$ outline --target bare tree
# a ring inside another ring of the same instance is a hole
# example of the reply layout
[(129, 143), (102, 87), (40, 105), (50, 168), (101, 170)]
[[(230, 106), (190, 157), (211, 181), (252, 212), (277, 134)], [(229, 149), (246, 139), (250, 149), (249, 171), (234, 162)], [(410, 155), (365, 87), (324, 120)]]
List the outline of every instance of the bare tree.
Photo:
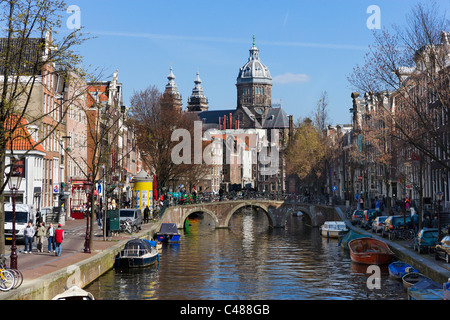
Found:
[[(13, 117), (17, 120), (9, 127), (0, 126), (0, 176), (5, 176), (6, 168), (6, 151), (11, 142), (15, 137), (14, 133), (23, 125), (22, 119), (26, 119), (29, 124), (38, 123), (46, 114), (33, 109), (33, 91), (37, 85), (41, 85), (45, 75), (49, 73), (57, 73), (58, 66), (71, 66), (75, 69), (82, 59), (73, 49), (84, 41), (80, 30), (75, 30), (67, 35), (60, 37), (53, 37), (61, 24), (62, 14), (66, 8), (64, 1), (2, 0), (0, 4), (0, 29), (3, 36), (0, 41), (0, 123), (4, 123)], [(4, 236), (4, 190), (10, 175), (0, 186), (0, 253), (4, 253), (5, 249)], [(30, 150), (54, 133), (60, 122), (58, 118), (52, 127)], [(47, 114), (52, 113), (57, 110), (61, 116), (67, 111), (56, 104), (47, 110)], [(66, 76), (64, 72), (59, 74), (61, 80)]]

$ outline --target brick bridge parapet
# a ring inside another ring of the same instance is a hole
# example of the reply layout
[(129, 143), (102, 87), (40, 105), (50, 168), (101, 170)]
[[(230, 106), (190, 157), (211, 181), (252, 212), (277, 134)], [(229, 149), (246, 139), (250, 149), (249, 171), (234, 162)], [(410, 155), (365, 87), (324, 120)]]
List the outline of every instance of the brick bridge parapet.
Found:
[(268, 200), (233, 200), (231, 201), (221, 201), (206, 203), (182, 205), (173, 206), (165, 208), (163, 213), (161, 222), (168, 222), (175, 223), (179, 229), (183, 229), (185, 220), (192, 214), (196, 212), (200, 212), (211, 217), (215, 224), (216, 228), (228, 228), (230, 220), (234, 213), (243, 208), (252, 208), (268, 217), (270, 226), (274, 228), (284, 227), (288, 216), (300, 211), (302, 212), (306, 219), (307, 223), (313, 227), (320, 227), (325, 221), (334, 220), (341, 220), (335, 208), (330, 206), (309, 204), (286, 201)]

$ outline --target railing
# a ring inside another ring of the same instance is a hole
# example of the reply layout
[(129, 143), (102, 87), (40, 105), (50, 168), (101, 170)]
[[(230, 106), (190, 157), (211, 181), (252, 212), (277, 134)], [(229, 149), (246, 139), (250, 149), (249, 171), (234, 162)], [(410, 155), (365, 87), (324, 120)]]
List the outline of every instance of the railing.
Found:
[(326, 196), (305, 196), (293, 194), (277, 193), (265, 192), (245, 191), (233, 192), (225, 193), (221, 195), (209, 193), (199, 193), (195, 197), (191, 194), (189, 194), (180, 198), (176, 197), (171, 197), (165, 201), (162, 206), (157, 206), (156, 209), (160, 208), (160, 218), (163, 215), (167, 207), (179, 205), (196, 204), (230, 201), (249, 200), (265, 200), (282, 201), (291, 203), (310, 204), (318, 204), (327, 205), (328, 203)]

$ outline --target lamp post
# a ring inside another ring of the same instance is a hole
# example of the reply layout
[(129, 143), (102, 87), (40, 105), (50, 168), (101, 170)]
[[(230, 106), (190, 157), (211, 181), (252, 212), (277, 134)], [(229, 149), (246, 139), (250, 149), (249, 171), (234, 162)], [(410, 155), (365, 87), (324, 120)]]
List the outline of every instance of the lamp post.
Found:
[(16, 165), (12, 170), (14, 170), (10, 174), (8, 180), (8, 174), (5, 174), (8, 181), (8, 185), (11, 192), (12, 198), (12, 241), (10, 259), (11, 260), (10, 265), (10, 269), (18, 269), (17, 264), (17, 258), (16, 235), (16, 197), (21, 183), (22, 177), (21, 170), (18, 170)]
[(443, 193), (441, 192), (437, 192), (436, 195), (436, 199), (438, 203), (437, 207), (438, 223), (438, 242), (442, 241), (441, 240), (441, 226), (440, 209), (440, 202), (441, 202), (443, 197)]
[(86, 231), (85, 242), (84, 253), (91, 253), (90, 246), (90, 230), (89, 226), (90, 216), (90, 209), (91, 205), (90, 203), (91, 199), (90, 198), (91, 196), (93, 183), (89, 180), (83, 184), (87, 198), (87, 204), (86, 225)]

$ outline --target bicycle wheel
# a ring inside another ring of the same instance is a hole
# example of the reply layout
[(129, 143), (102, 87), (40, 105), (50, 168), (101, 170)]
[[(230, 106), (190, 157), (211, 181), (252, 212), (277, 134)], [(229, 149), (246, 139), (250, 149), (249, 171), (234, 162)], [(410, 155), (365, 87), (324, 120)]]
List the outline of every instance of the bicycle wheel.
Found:
[(413, 240), (415, 237), (415, 232), (412, 230), (407, 230), (406, 234), (405, 236), (406, 240)]
[(4, 269), (6, 270), (2, 270), (0, 276), (0, 290), (3, 291), (7, 291), (11, 290), (14, 286), (15, 282), (15, 278), (13, 273), (8, 270)]
[(10, 271), (14, 274), (15, 278), (15, 282), (14, 289), (18, 288), (23, 282), (23, 275), (20, 270), (16, 269), (7, 269)]

